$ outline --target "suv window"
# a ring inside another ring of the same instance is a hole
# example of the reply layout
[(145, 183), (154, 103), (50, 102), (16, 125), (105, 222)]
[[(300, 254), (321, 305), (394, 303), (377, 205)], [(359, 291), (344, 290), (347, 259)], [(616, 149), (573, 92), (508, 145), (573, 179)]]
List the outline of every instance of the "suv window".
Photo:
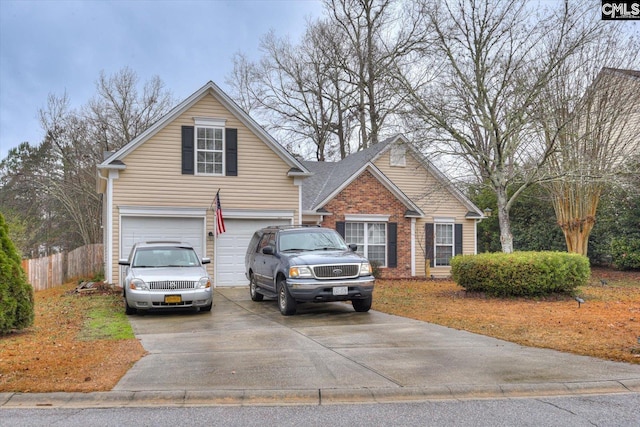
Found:
[(326, 250), (347, 250), (346, 244), (338, 237), (337, 233), (331, 232), (311, 232), (303, 233), (299, 232), (291, 233), (282, 232), (279, 237), (279, 250), (283, 252), (286, 251), (303, 251)]
[(273, 233), (267, 233), (262, 236), (262, 237), (257, 247), (257, 252), (262, 252), (262, 248), (263, 249), (268, 246), (271, 246), (275, 248), (275, 234)]

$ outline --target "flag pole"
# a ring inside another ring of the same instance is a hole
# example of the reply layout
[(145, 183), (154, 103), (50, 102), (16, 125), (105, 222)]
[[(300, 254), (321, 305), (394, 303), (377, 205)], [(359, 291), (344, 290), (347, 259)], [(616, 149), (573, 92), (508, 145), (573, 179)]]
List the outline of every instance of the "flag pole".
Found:
[(213, 285), (214, 289), (217, 288), (218, 278), (218, 264), (217, 249), (218, 227), (217, 220), (218, 222), (218, 207), (219, 195), (220, 189), (218, 189), (214, 201), (215, 205), (214, 214), (214, 246), (213, 250), (214, 260), (214, 281)]

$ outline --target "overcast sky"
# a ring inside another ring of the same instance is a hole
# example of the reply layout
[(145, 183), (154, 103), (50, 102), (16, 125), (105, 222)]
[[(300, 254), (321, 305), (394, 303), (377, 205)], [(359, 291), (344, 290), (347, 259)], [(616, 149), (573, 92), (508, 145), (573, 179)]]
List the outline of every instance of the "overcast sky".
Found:
[(304, 30), (307, 18), (316, 18), (322, 15), (322, 6), (319, 0), (205, 0), (195, 1), (173, 0), (67, 0), (0, 0), (0, 160), (5, 158), (9, 149), (27, 140), (35, 146), (42, 141), (43, 133), (37, 117), (39, 109), (45, 108), (48, 94), (62, 95), (66, 92), (74, 108), (84, 105), (96, 92), (95, 83), (103, 70), (108, 76), (126, 67), (133, 68), (142, 84), (157, 74), (177, 100), (181, 101), (211, 80), (226, 91), (225, 78), (231, 71), (233, 54), (240, 51), (254, 59), (259, 57), (259, 40), (268, 31), (273, 28), (279, 36), (288, 36), (297, 39)]

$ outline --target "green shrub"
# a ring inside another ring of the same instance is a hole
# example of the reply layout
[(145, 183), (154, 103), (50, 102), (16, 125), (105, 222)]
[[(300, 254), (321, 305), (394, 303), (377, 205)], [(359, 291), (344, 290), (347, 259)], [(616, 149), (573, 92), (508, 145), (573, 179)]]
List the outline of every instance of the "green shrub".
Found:
[(538, 296), (556, 293), (573, 294), (578, 287), (586, 285), (590, 276), (590, 270), (588, 258), (580, 255), (561, 252), (516, 252), (511, 254), (499, 253), (488, 253), (476, 255), (460, 255), (453, 258), (451, 262), (453, 280), (468, 291), (484, 292), (489, 295), (496, 296)]
[(23, 329), (33, 324), (34, 316), (34, 303), (33, 290), (31, 286), (27, 281), (26, 276), (22, 268), (20, 258), (13, 244), (8, 236), (8, 227), (5, 222), (2, 214), (0, 214), (0, 334), (4, 334), (14, 329)]
[(635, 269), (640, 269), (640, 239), (636, 238), (622, 237), (612, 238), (611, 247), (612, 260), (615, 267), (622, 270)]

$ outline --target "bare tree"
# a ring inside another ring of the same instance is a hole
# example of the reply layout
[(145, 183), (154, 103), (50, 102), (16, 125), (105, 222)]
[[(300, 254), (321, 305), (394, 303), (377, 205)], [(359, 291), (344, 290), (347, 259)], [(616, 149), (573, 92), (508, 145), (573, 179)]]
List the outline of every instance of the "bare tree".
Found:
[(426, 35), (423, 46), (416, 56), (416, 63), (409, 68), (400, 69), (398, 80), (402, 91), (409, 97), (407, 113), (420, 122), (436, 145), (447, 147), (446, 154), (463, 157), (478, 177), (496, 193), (502, 250), (511, 253), (513, 248), (509, 211), (514, 201), (527, 186), (544, 178), (543, 166), (555, 148), (557, 135), (542, 142), (537, 136), (533, 112), (549, 83), (578, 49), (603, 31), (602, 23), (594, 20), (587, 3), (552, 5), (551, 9), (535, 11), (529, 3), (516, 0), (497, 2), (487, 0), (425, 1), (419, 3), (419, 17)]
[[(587, 255), (589, 235), (595, 223), (597, 209), (603, 189), (616, 184), (625, 174), (632, 173), (639, 174), (640, 170), (627, 171), (626, 167), (634, 164), (626, 161), (640, 149), (640, 47), (637, 40), (625, 36), (624, 24), (609, 24), (607, 32), (582, 49), (563, 67), (564, 71), (550, 84), (540, 105), (541, 126), (547, 139), (557, 137), (556, 149), (550, 157), (548, 164), (550, 175), (556, 178), (544, 184), (551, 195), (558, 223), (563, 230), (568, 251)], [(635, 70), (625, 69), (634, 66)]]
[(128, 68), (124, 68), (109, 77), (102, 71), (96, 84), (97, 94), (89, 101), (82, 114), (89, 122), (89, 129), (94, 139), (101, 151), (114, 151), (122, 147), (158, 120), (174, 103), (171, 93), (165, 89), (164, 84), (158, 76), (153, 77), (143, 85), (142, 92), (138, 92), (139, 80), (136, 73)]
[(352, 149), (359, 150), (377, 142), (383, 126), (395, 112), (402, 99), (392, 88), (391, 64), (402, 62), (420, 38), (415, 35), (419, 27), (413, 19), (402, 20), (402, 16), (411, 8), (401, 9), (403, 3), (396, 0), (325, 0), (326, 17), (308, 24), (307, 31), (299, 44), (293, 44), (288, 39), (278, 38), (273, 31), (263, 38), (261, 45), (264, 55), (261, 61), (252, 64), (242, 55), (236, 55), (234, 71), (228, 79), (235, 101), (277, 134), (284, 134), (287, 144), (299, 150), (312, 142), (317, 160), (338, 157), (344, 158)]
[(50, 95), (46, 107), (39, 111), (41, 124), (45, 132), (44, 140), (36, 147), (25, 145), (14, 151), (2, 162), (0, 195), (3, 210), (28, 213), (35, 226), (44, 228), (35, 234), (27, 249), (38, 251), (43, 248), (71, 249), (80, 245), (99, 242), (102, 238), (101, 225), (101, 198), (95, 191), (96, 185), (95, 165), (103, 159), (103, 151), (119, 148), (143, 131), (168, 110), (170, 97), (157, 77), (145, 85), (141, 96), (137, 91), (137, 78), (133, 72), (126, 69), (109, 78), (101, 74), (98, 84), (98, 95), (86, 106), (77, 110), (72, 110), (67, 95), (59, 96)]

